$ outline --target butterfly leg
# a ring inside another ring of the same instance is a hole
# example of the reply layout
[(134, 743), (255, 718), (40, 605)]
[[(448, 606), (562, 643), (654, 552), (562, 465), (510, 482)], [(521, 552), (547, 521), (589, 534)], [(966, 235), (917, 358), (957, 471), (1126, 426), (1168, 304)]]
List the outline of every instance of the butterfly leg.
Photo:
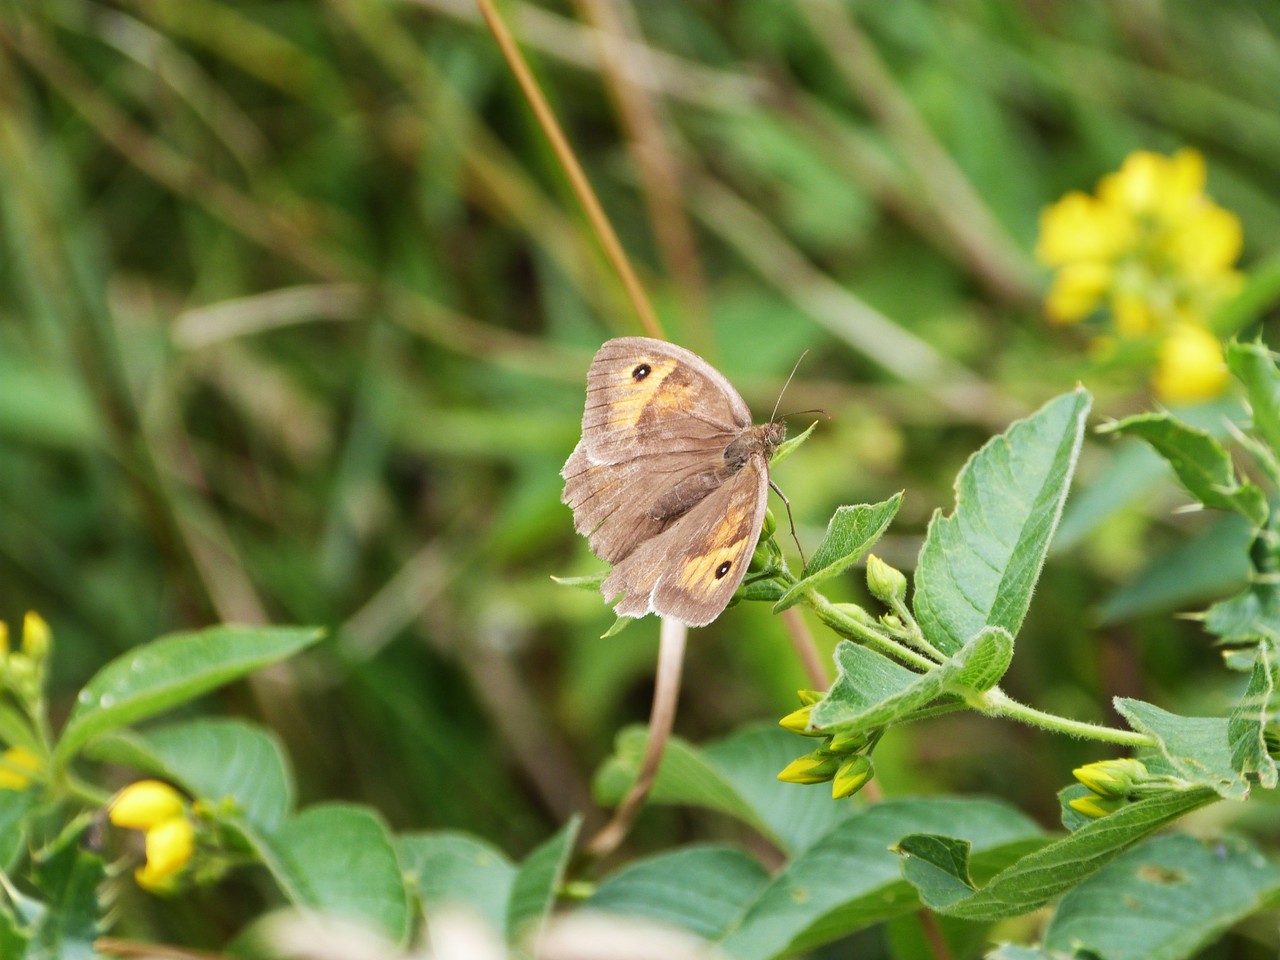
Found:
[(785, 505), (788, 515), (791, 534), (799, 552), (802, 562), (802, 569), (807, 567), (807, 561), (802, 547), (798, 538), (790, 503), (787, 497), (770, 477), (769, 485), (772, 489), (779, 497)]

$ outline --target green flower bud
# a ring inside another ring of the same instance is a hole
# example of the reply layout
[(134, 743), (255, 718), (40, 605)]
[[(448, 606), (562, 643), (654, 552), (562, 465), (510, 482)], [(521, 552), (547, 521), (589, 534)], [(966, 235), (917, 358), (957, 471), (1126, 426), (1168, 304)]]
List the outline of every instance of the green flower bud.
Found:
[(826, 747), (830, 752), (843, 755), (859, 752), (866, 747), (870, 739), (864, 730), (854, 729), (835, 733)]
[(1150, 775), (1143, 762), (1130, 758), (1094, 762), (1073, 770), (1074, 777), (1095, 794), (1104, 798), (1123, 798), (1132, 793), (1135, 788), (1149, 779)]
[(841, 758), (829, 754), (824, 751), (815, 752), (798, 758), (789, 764), (776, 777), (781, 781), (802, 784), (811, 784), (824, 782), (832, 779), (841, 765)]
[(1068, 805), (1077, 812), (1087, 817), (1095, 819), (1104, 817), (1117, 810), (1124, 805), (1125, 801), (1120, 799), (1102, 797), (1091, 793), (1091, 794), (1068, 801)]
[(867, 583), (869, 591), (878, 599), (888, 604), (903, 600), (906, 594), (907, 584), (905, 576), (873, 554), (867, 556)]
[(761, 539), (767, 539), (773, 536), (776, 530), (776, 521), (771, 509), (766, 509), (765, 517), (763, 523), (761, 535)]
[(832, 604), (832, 608), (840, 613), (861, 624), (873, 628), (878, 626), (876, 619), (864, 609), (856, 604), (848, 603), (838, 603)]
[(864, 755), (855, 755), (850, 757), (841, 765), (832, 781), (832, 794), (834, 799), (840, 799), (852, 796), (860, 790), (874, 776), (874, 767), (870, 758)]
[(825, 698), (827, 692), (805, 689), (801, 689), (796, 691), (798, 697), (801, 704), (807, 706), (815, 704)]

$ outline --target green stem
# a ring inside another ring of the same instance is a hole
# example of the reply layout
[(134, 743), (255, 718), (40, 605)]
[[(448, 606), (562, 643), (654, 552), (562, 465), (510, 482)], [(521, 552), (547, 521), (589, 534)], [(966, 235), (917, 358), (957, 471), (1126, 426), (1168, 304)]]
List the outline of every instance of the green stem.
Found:
[(933, 658), (939, 663), (945, 662), (948, 658), (925, 638), (921, 629), (912, 613), (901, 598), (894, 598), (891, 605), (894, 612), (907, 628), (907, 641)]
[(820, 619), (838, 632), (852, 639), (857, 639), (885, 654), (924, 671), (934, 669), (938, 664), (858, 621), (839, 609), (817, 591), (809, 591), (805, 596), (806, 601), (817, 613)]
[(996, 686), (970, 700), (970, 706), (988, 716), (1009, 718), (1034, 726), (1075, 737), (1135, 747), (1155, 746), (1156, 741), (1148, 735), (1065, 718), (1038, 710), (1015, 701)]

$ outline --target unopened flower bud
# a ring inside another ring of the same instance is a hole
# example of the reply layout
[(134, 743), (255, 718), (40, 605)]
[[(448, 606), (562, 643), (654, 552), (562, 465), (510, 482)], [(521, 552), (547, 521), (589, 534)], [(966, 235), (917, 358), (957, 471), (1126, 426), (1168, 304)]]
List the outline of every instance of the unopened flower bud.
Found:
[(904, 574), (889, 565), (873, 554), (867, 556), (867, 583), (869, 591), (878, 599), (888, 604), (903, 600), (906, 594), (907, 582)]
[(840, 767), (833, 779), (832, 786), (832, 794), (834, 799), (840, 799), (852, 796), (860, 790), (874, 776), (874, 767), (870, 758), (864, 755), (854, 755), (846, 760)]
[(765, 516), (762, 527), (761, 536), (762, 539), (767, 539), (773, 536), (776, 530), (776, 520), (771, 509), (766, 509)]
[(1068, 805), (1077, 812), (1087, 817), (1095, 819), (1104, 817), (1117, 810), (1124, 805), (1125, 801), (1121, 799), (1100, 797), (1096, 794), (1091, 793), (1085, 796), (1072, 799), (1068, 801)]
[(794, 733), (810, 736), (825, 736), (825, 732), (809, 730), (810, 718), (813, 707), (812, 705), (806, 705), (784, 716), (779, 722), (780, 726)]
[(1094, 793), (1104, 798), (1123, 798), (1133, 792), (1134, 788), (1149, 778), (1149, 773), (1143, 762), (1130, 758), (1123, 758), (1093, 762), (1072, 771), (1076, 779)]
[(870, 739), (865, 731), (860, 729), (852, 729), (835, 733), (826, 747), (830, 752), (845, 755), (860, 751), (866, 747)]
[(777, 779), (786, 782), (805, 784), (820, 783), (832, 779), (841, 765), (841, 758), (819, 751), (798, 758), (790, 763), (777, 775)]
[(826, 692), (806, 689), (801, 689), (796, 691), (798, 698), (802, 705), (809, 706), (817, 703), (826, 697)]
[(22, 643), (22, 651), (36, 663), (42, 662), (47, 655), (50, 644), (51, 631), (48, 625), (35, 611), (28, 611), (24, 617)]

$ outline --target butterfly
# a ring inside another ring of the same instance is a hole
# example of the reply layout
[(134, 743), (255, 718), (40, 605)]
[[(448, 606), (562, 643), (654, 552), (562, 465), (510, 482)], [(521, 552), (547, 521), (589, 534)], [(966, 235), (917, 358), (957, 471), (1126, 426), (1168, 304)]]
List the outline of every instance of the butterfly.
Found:
[(754, 426), (748, 407), (727, 379), (698, 355), (663, 341), (636, 336), (609, 340), (597, 351), (589, 370), (581, 439), (560, 472), (566, 483), (561, 500), (572, 508), (576, 531), (587, 536), (593, 553), (614, 566), (600, 588), (609, 603), (622, 594), (614, 609), (619, 616), (640, 617), (652, 612), (698, 627), (711, 622), (724, 610), (743, 578), (762, 529), (767, 504), (770, 456), (785, 437), (785, 424), (776, 421)]

